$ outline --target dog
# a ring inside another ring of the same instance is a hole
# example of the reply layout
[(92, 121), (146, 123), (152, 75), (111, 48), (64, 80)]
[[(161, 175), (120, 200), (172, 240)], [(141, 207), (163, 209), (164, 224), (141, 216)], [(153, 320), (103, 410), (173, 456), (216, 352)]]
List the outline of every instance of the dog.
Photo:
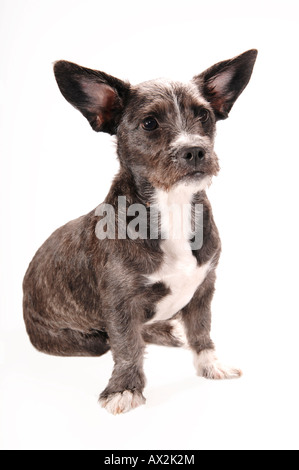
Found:
[[(211, 303), (215, 288), (216, 270), (221, 250), (221, 243), (206, 191), (212, 180), (219, 173), (219, 163), (214, 148), (216, 122), (227, 118), (234, 103), (249, 82), (258, 52), (252, 49), (232, 59), (217, 63), (187, 83), (158, 79), (134, 85), (100, 71), (88, 69), (67, 61), (59, 61), (54, 64), (54, 72), (59, 89), (66, 100), (84, 115), (94, 130), (116, 136), (120, 169), (104, 202), (94, 210), (56, 230), (38, 251), (30, 264), (24, 279), (23, 290), (24, 321), (32, 344), (41, 352), (61, 356), (100, 356), (111, 350), (115, 366), (111, 378), (99, 399), (101, 405), (112, 414), (124, 413), (145, 403), (143, 394), (146, 382), (143, 367), (145, 345), (152, 344), (176, 347), (187, 347), (193, 352), (196, 371), (199, 376), (211, 379), (228, 379), (241, 377), (241, 372), (238, 368), (224, 366), (219, 362), (210, 336), (211, 324)], [(189, 221), (189, 230), (176, 230), (170, 207), (191, 208), (187, 215), (180, 215), (179, 221)], [(135, 209), (144, 215), (134, 219)]]

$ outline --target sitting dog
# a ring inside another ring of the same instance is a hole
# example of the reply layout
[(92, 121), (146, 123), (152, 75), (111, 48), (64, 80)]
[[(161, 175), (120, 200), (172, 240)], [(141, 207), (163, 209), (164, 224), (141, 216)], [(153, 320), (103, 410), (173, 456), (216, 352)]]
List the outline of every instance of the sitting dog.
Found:
[[(62, 356), (99, 356), (111, 350), (115, 364), (110, 381), (100, 396), (100, 404), (113, 414), (123, 413), (145, 403), (143, 392), (145, 385), (143, 358), (146, 344), (154, 344), (177, 347), (186, 346), (193, 352), (197, 375), (211, 379), (239, 378), (241, 370), (224, 366), (218, 361), (211, 337), (211, 303), (214, 292), (215, 274), (221, 250), (220, 239), (205, 190), (220, 169), (214, 149), (215, 127), (217, 120), (226, 119), (235, 101), (249, 82), (257, 55), (257, 50), (250, 50), (234, 58), (218, 63), (195, 77), (187, 84), (165, 80), (153, 80), (135, 86), (102, 72), (85, 68), (66, 61), (57, 61), (53, 68), (62, 96), (85, 116), (94, 130), (116, 136), (120, 169), (104, 202), (98, 208), (56, 230), (38, 251), (30, 265), (24, 279), (24, 319), (31, 342), (41, 352)], [(134, 219), (137, 212), (143, 215)]]

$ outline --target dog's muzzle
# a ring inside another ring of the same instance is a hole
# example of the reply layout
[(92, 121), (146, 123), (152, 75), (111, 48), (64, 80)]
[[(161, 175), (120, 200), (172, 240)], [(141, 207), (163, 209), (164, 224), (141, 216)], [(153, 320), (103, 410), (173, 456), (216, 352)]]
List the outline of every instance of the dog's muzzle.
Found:
[(191, 171), (193, 170), (196, 171), (201, 171), (201, 168), (206, 156), (206, 150), (202, 147), (185, 147), (181, 149), (180, 150), (177, 155), (178, 161), (187, 169)]

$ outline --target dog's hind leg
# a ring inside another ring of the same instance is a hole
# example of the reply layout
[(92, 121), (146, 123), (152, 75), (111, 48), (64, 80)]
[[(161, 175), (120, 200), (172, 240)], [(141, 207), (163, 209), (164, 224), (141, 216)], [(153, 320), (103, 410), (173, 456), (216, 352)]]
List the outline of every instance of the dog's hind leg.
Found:
[(47, 329), (41, 325), (28, 321), (26, 324), (28, 334), (33, 345), (36, 349), (47, 354), (59, 356), (100, 356), (106, 353), (110, 348), (108, 341), (108, 337), (105, 332), (94, 330), (86, 334), (79, 331), (67, 328), (55, 330)]
[(176, 316), (174, 319), (167, 321), (161, 321), (151, 324), (143, 326), (142, 335), (144, 340), (146, 344), (152, 344), (171, 347), (188, 347), (188, 344), (183, 323), (180, 316)]

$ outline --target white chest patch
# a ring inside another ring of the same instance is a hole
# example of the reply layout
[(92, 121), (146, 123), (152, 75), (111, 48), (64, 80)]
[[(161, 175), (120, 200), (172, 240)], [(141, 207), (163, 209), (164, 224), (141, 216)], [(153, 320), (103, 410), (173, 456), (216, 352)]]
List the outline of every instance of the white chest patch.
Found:
[[(170, 319), (190, 302), (195, 292), (205, 279), (212, 265), (212, 260), (205, 264), (199, 267), (196, 259), (192, 253), (188, 234), (186, 232), (186, 227), (188, 223), (191, 228), (191, 211), (184, 211), (183, 207), (191, 204), (192, 196), (203, 187), (192, 188), (188, 185), (181, 185), (169, 192), (157, 191), (157, 201), (162, 219), (162, 230), (166, 219), (169, 223), (167, 230), (167, 238), (162, 243), (162, 250), (164, 254), (163, 262), (159, 270), (147, 277), (150, 283), (162, 282), (170, 289), (170, 293), (157, 304), (156, 314), (148, 323)], [(180, 231), (177, 223), (174, 223), (173, 217), (169, 216), (169, 209), (174, 206), (176, 208), (174, 213), (178, 214), (178, 207), (181, 207), (181, 218)]]

